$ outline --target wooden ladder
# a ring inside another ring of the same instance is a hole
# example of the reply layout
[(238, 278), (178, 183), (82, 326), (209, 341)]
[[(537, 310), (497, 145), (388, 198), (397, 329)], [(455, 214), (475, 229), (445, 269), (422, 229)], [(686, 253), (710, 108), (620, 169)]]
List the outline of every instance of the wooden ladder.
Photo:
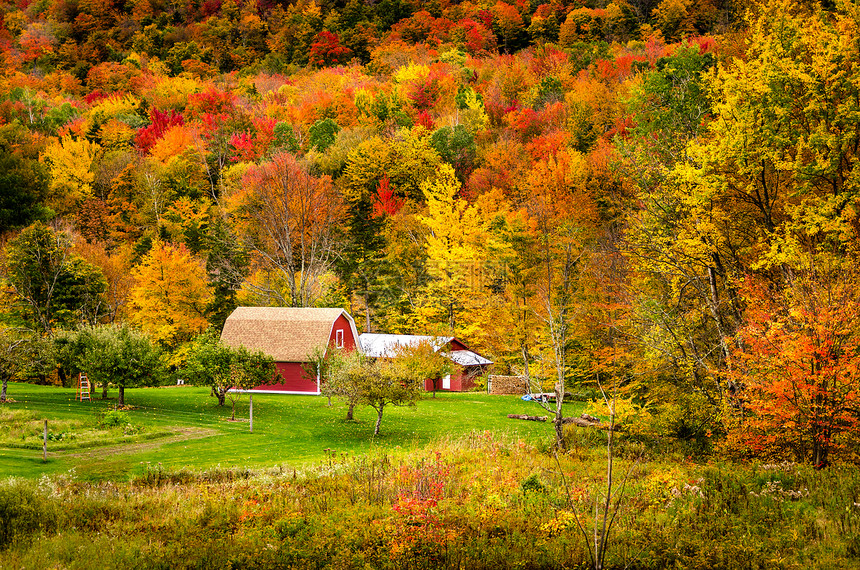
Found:
[(81, 372), (79, 375), (79, 379), (77, 399), (81, 401), (86, 400), (90, 400), (90, 385), (88, 377), (86, 373)]

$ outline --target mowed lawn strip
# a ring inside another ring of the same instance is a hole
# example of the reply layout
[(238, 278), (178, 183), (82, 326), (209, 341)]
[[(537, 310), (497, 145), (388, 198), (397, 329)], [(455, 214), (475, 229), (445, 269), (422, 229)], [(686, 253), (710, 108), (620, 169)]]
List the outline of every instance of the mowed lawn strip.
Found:
[[(345, 421), (346, 405), (335, 399), (329, 408), (326, 397), (265, 394), (254, 394), (254, 433), (249, 433), (248, 396), (244, 394), (236, 408), (236, 422), (229, 421), (231, 404), (219, 408), (207, 388), (183, 386), (126, 389), (126, 403), (134, 408), (126, 413), (132, 425), (145, 427), (144, 431), (169, 431), (172, 435), (150, 440), (139, 439), (125, 444), (83, 449), (65, 449), (62, 442), (48, 442), (49, 460), (43, 464), (41, 449), (11, 449), (0, 444), (0, 477), (19, 476), (31, 478), (74, 469), (79, 476), (89, 479), (124, 479), (149, 467), (206, 469), (216, 466), (250, 468), (279, 466), (295, 468), (323, 459), (328, 452), (360, 454), (376, 449), (411, 450), (446, 437), (458, 438), (470, 432), (487, 430), (513, 438), (533, 441), (552, 438), (552, 423), (510, 420), (508, 414), (547, 415), (536, 403), (523, 401), (517, 396), (493, 396), (481, 393), (438, 393), (436, 399), (429, 394), (414, 407), (385, 407), (380, 436), (372, 436), (377, 412), (370, 407), (356, 407), (354, 421)], [(9, 385), (9, 395), (16, 402), (4, 405), (8, 409), (31, 410), (41, 421), (65, 419), (81, 419), (94, 424), (101, 413), (114, 408), (115, 399), (76, 402), (74, 389), (15, 383)], [(565, 405), (565, 415), (578, 415), (585, 404), (577, 402)]]

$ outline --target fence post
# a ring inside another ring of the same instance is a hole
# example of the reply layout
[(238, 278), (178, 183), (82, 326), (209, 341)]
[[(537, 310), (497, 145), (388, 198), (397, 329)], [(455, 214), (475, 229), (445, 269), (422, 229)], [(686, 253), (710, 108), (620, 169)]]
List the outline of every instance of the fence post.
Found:
[(249, 417), (250, 433), (253, 433), (253, 395), (249, 393)]
[(46, 418), (44, 421), (43, 445), (43, 462), (47, 462), (47, 450), (48, 428), (48, 421)]

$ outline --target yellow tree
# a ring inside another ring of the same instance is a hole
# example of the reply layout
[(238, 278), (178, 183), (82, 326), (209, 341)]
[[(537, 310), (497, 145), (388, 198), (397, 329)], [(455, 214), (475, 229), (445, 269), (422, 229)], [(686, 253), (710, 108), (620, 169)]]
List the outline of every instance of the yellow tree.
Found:
[(61, 215), (74, 213), (77, 205), (83, 200), (91, 196), (93, 192), (94, 173), (93, 168), (94, 163), (101, 153), (101, 147), (97, 144), (82, 138), (78, 139), (67, 136), (60, 140), (56, 140), (48, 146), (42, 156), (42, 160), (49, 165), (51, 176), (48, 201), (49, 206)]
[(159, 241), (154, 243), (152, 249), (131, 272), (134, 282), (131, 289), (129, 307), (129, 319), (162, 345), (172, 349), (189, 340), (207, 327), (206, 309), (213, 297), (203, 263), (192, 255), (184, 245), (176, 245)]
[(810, 239), (809, 245), (843, 239), (854, 218), (858, 192), (858, 158), (860, 143), (857, 118), (860, 113), (860, 44), (856, 39), (860, 33), (860, 14), (854, 2), (840, 2), (835, 11), (826, 11), (792, 0), (762, 4), (752, 22), (747, 58), (719, 68), (710, 81), (715, 120), (709, 124), (710, 138), (691, 150), (700, 167), (683, 170), (686, 179), (696, 185), (701, 201), (734, 204), (736, 210), (747, 210), (760, 230), (758, 240), (769, 243), (781, 225), (791, 218)]
[(421, 182), (433, 177), (441, 162), (439, 156), (431, 146), (427, 137), (422, 137), (419, 131), (412, 132), (403, 129), (394, 140), (384, 140), (378, 136), (359, 143), (348, 155), (341, 182), (346, 199), (351, 204), (369, 200), (383, 177), (387, 176), (399, 197), (418, 202), (422, 199)]
[[(697, 51), (679, 50), (659, 69), (647, 73), (638, 95), (646, 100), (636, 110), (638, 147), (632, 164), (640, 174), (639, 207), (629, 215), (628, 252), (638, 271), (641, 293), (638, 309), (641, 324), (640, 335), (650, 360), (664, 364), (663, 378), (670, 378), (675, 393), (694, 396), (716, 415), (727, 394), (739, 388), (731, 378), (727, 357), (732, 349), (727, 342), (751, 315), (735, 286), (746, 274), (766, 281), (774, 292), (793, 287), (799, 259), (827, 254), (838, 257), (849, 248), (851, 226), (856, 223), (858, 152), (860, 141), (856, 119), (860, 110), (860, 69), (857, 38), (859, 14), (854, 3), (839, 3), (834, 11), (811, 8), (808, 3), (784, 0), (758, 4), (751, 13), (746, 55), (706, 71), (710, 65)], [(689, 407), (690, 415), (704, 406)]]
[(506, 246), (494, 237), (489, 228), (499, 208), (500, 192), (485, 197), (472, 205), (458, 196), (460, 185), (452, 166), (443, 163), (436, 178), (421, 185), (426, 201), (426, 214), (418, 217), (428, 231), (426, 238), (426, 251), (428, 258), (428, 272), (433, 279), (426, 289), (424, 302), (417, 312), (417, 318), (424, 328), (444, 327), (449, 332), (465, 333), (466, 321), (461, 321), (458, 316), (471, 302), (485, 296), (483, 286), (489, 270), (488, 261), (494, 254), (499, 254)]
[(745, 200), (713, 199), (715, 195), (700, 184), (691, 184), (687, 175), (695, 163), (693, 148), (708, 134), (704, 124), (712, 109), (707, 92), (708, 74), (714, 63), (713, 57), (693, 49), (680, 49), (663, 60), (663, 66), (645, 73), (631, 100), (637, 123), (629, 144), (616, 141), (616, 147), (627, 157), (631, 181), (639, 185), (636, 205), (628, 210), (625, 252), (636, 272), (631, 284), (638, 291), (637, 314), (639, 339), (650, 361), (658, 364), (660, 381), (651, 383), (651, 394), (666, 402), (660, 390), (669, 378), (669, 395), (678, 400), (694, 395), (698, 403), (689, 407), (689, 417), (705, 408), (715, 413), (724, 393), (725, 338), (731, 335), (739, 319), (739, 301), (732, 284), (761, 227)]

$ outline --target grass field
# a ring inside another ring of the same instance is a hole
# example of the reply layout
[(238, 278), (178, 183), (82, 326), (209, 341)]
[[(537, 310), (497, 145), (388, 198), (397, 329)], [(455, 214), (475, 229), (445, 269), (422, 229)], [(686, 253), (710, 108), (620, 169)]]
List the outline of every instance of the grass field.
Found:
[[(255, 568), (336, 569), (545, 569), (593, 567), (593, 538), (602, 526), (594, 508), (606, 495), (606, 431), (568, 427), (568, 452), (551, 454), (552, 424), (507, 419), (507, 413), (540, 413), (537, 403), (481, 394), (444, 394), (421, 401), (416, 407), (386, 409), (381, 436), (373, 438), (374, 410), (357, 409), (357, 421), (345, 422), (343, 406), (327, 407), (324, 397), (255, 395), (253, 435), (247, 422), (227, 422), (231, 409), (217, 407), (205, 388), (171, 387), (128, 390), (128, 424), (107, 422), (114, 401), (75, 402), (73, 390), (13, 383), (9, 388), (13, 403), (0, 406), (0, 569), (146, 569)], [(718, 456), (689, 457), (681, 447), (641, 441), (619, 433), (615, 450), (614, 523), (608, 531), (607, 568), (860, 569), (860, 472), (855, 465), (835, 465), (823, 471), (792, 463), (722, 462)], [(43, 464), (38, 434), (46, 417), (53, 435), (48, 462)], [(572, 404), (565, 415), (579, 414), (582, 404)], [(236, 412), (247, 418), (247, 399)]]
[[(115, 406), (115, 399), (76, 402), (74, 389), (13, 383), (9, 387), (9, 396), (14, 402), (3, 405), (0, 415), (0, 477), (15, 476), (30, 478), (73, 470), (79, 478), (93, 480), (113, 479), (122, 480), (141, 472), (148, 466), (161, 464), (164, 468), (259, 467), (298, 467), (325, 457), (328, 452), (360, 454), (373, 450), (410, 451), (447, 437), (456, 438), (472, 431), (490, 431), (533, 442), (552, 438), (552, 424), (507, 419), (507, 413), (544, 415), (538, 405), (512, 396), (492, 396), (480, 393), (439, 393), (436, 398), (429, 397), (413, 407), (386, 407), (379, 437), (372, 436), (375, 411), (370, 408), (356, 408), (355, 421), (344, 421), (345, 407), (335, 400), (331, 409), (324, 397), (254, 394), (254, 433), (249, 433), (247, 396), (237, 406), (237, 417), (245, 421), (230, 422), (230, 405), (219, 407), (207, 388), (179, 386), (126, 390), (126, 403), (134, 408), (126, 413), (135, 434), (103, 437), (104, 445), (80, 444), (88, 431), (92, 433), (100, 417)], [(53, 438), (62, 429), (63, 439), (48, 442), (48, 462), (43, 462), (40, 431), (46, 418)], [(10, 442), (9, 426), (12, 415), (27, 419), (28, 426)], [(568, 404), (564, 415), (580, 414), (583, 403)], [(26, 448), (18, 441), (25, 434)]]

